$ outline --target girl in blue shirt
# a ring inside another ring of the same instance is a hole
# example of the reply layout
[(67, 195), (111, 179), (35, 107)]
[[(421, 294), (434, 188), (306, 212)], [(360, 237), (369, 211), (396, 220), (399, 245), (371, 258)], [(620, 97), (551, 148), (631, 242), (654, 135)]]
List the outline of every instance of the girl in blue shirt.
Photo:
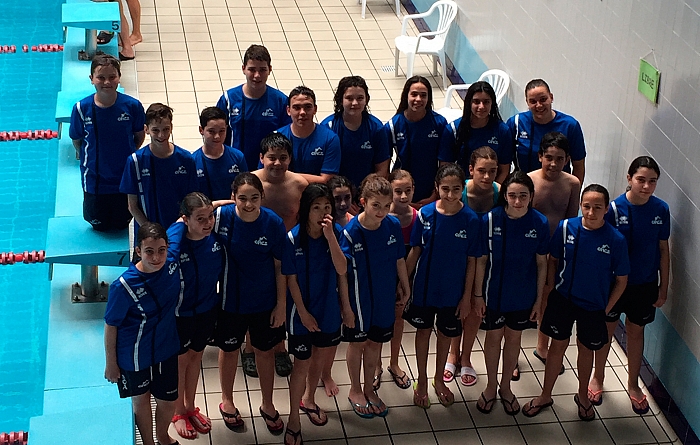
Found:
[[(181, 346), (178, 358), (179, 378), (179, 396), (176, 402), (175, 414), (172, 419), (176, 430), (180, 436), (186, 439), (195, 439), (198, 433), (207, 434), (211, 429), (211, 421), (195, 405), (195, 394), (200, 372), (203, 351), (213, 333), (221, 298), (217, 289), (224, 260), (224, 252), (221, 244), (212, 232), (214, 224), (214, 209), (211, 201), (203, 193), (195, 192), (187, 195), (180, 205), (181, 217), (187, 227), (187, 232), (180, 242), (174, 237), (170, 244), (180, 251), (179, 260), (182, 273), (182, 292), (175, 311), (177, 327)], [(178, 222), (168, 232), (183, 224)]]
[[(295, 274), (288, 277), (287, 322), (289, 337), (289, 350), (296, 357), (289, 384), (290, 406), (300, 408), (314, 425), (321, 426), (327, 424), (328, 416), (315, 402), (315, 394), (323, 366), (335, 357), (336, 347), (341, 341), (341, 315), (347, 326), (354, 327), (354, 315), (349, 305), (347, 283), (347, 261), (338, 243), (341, 228), (333, 223), (333, 199), (328, 187), (323, 184), (310, 184), (303, 192), (300, 200), (299, 223), (287, 235), (294, 251)], [(291, 409), (285, 435), (285, 443), (291, 445), (302, 442), (299, 409)]]
[[(346, 355), (346, 360), (351, 383), (348, 399), (355, 413), (362, 418), (385, 417), (389, 409), (375, 392), (374, 385), (375, 371), (379, 362), (382, 344), (391, 340), (395, 321), (394, 310), (397, 301), (405, 302), (408, 298), (409, 288), (400, 223), (394, 217), (388, 216), (392, 200), (391, 183), (376, 174), (371, 174), (361, 183), (360, 202), (365, 209), (345, 227), (340, 245), (348, 259), (350, 304), (355, 315), (355, 325), (351, 328), (345, 329), (344, 340), (349, 342)], [(362, 381), (360, 374), (361, 367), (364, 373)]]
[(105, 377), (109, 382), (118, 384), (120, 397), (132, 399), (136, 424), (142, 437), (153, 439), (153, 419), (150, 402), (152, 394), (156, 401), (155, 435), (158, 442), (162, 444), (177, 443), (168, 435), (168, 429), (178, 395), (178, 351), (180, 347), (175, 319), (175, 313), (181, 290), (182, 275), (178, 263), (178, 241), (185, 233), (184, 224), (176, 224), (170, 232), (174, 244), (169, 245), (169, 236), (160, 224), (148, 223), (141, 226), (137, 232), (135, 252), (140, 259), (134, 263), (110, 286), (108, 303), (105, 312), (105, 352), (106, 358)]
[(494, 89), (488, 82), (479, 81), (469, 85), (464, 102), (463, 116), (450, 124), (456, 139), (455, 150), (456, 162), (466, 171), (470, 164), (471, 154), (478, 148), (485, 146), (489, 147), (497, 153), (500, 161), (497, 175), (494, 179), (500, 184), (509, 172), (512, 155), (512, 138), (508, 129), (500, 115)]
[[(520, 349), (522, 331), (534, 326), (541, 314), (541, 304), (547, 269), (547, 256), (549, 245), (549, 229), (546, 217), (531, 207), (535, 190), (533, 182), (525, 172), (517, 171), (506, 178), (499, 195), (499, 205), (482, 217), (482, 239), (485, 253), (477, 261), (474, 298), (476, 316), (483, 320), (481, 327), (487, 331), (484, 347), (484, 351), (488, 382), (476, 405), (479, 412), (490, 413), (495, 403), (497, 391), (507, 414), (516, 415), (521, 409), (510, 387), (512, 372), (515, 367)], [(502, 342), (504, 337), (502, 378), (499, 385), (497, 376)]]
[(440, 164), (454, 162), (453, 146), (454, 142), (454, 136), (444, 117), (433, 111), (432, 87), (426, 78), (419, 76), (413, 76), (406, 81), (401, 95), (401, 99), (396, 114), (386, 125), (390, 135), (397, 157), (394, 168), (401, 168), (410, 172), (415, 180), (415, 191), (413, 201), (413, 205), (417, 208), (436, 200), (437, 196), (434, 187), (434, 178)]
[(414, 404), (423, 408), (429, 408), (427, 377), (428, 347), (433, 326), (437, 326), (437, 341), (436, 368), (433, 384), (441, 404), (448, 406), (454, 402), (454, 394), (446, 387), (443, 376), (451, 338), (461, 336), (463, 321), (470, 312), (476, 260), (481, 254), (479, 230), (480, 223), (477, 215), (461, 202), (465, 178), (465, 172), (456, 163), (439, 167), (435, 180), (435, 185), (440, 199), (421, 208), (411, 235), (411, 250), (407, 259), (408, 273), (415, 271), (412, 299), (402, 317), (417, 329), (415, 343), (418, 379), (414, 384)]
[[(608, 336), (611, 340), (621, 314), (626, 313), (625, 323), (627, 338), (628, 376), (628, 389), (633, 411), (638, 414), (645, 414), (649, 409), (649, 405), (638, 383), (644, 345), (644, 326), (654, 320), (656, 309), (666, 303), (669, 281), (670, 255), (669, 249), (670, 225), (670, 213), (667, 203), (653, 195), (660, 173), (660, 168), (655, 160), (647, 156), (640, 156), (633, 161), (628, 170), (628, 190), (610, 203), (610, 207), (606, 215), (606, 220), (620, 231), (627, 241), (629, 251), (630, 269), (628, 284), (620, 299), (607, 316)], [(595, 373), (589, 385), (589, 398), (594, 405), (602, 404), (602, 394), (605, 364), (609, 350), (609, 343), (595, 354)]]
[(588, 386), (593, 364), (594, 351), (601, 349), (608, 341), (606, 318), (624, 291), (630, 269), (626, 242), (624, 236), (605, 220), (605, 213), (609, 204), (609, 193), (602, 185), (592, 184), (583, 190), (581, 201), (582, 216), (561, 221), (551, 240), (546, 291), (550, 290), (546, 307), (540, 325), (540, 330), (552, 339), (545, 366), (545, 375), (542, 393), (522, 407), (525, 417), (532, 417), (553, 404), (552, 390), (562, 366), (564, 354), (569, 345), (574, 322), (576, 322), (578, 353), (578, 392), (574, 396), (579, 418), (587, 421), (594, 420), (595, 412), (588, 398)]
[(339, 174), (349, 178), (355, 186), (359, 185), (368, 174), (375, 172), (383, 177), (387, 177), (391, 155), (387, 131), (380, 120), (369, 114), (368, 105), (370, 98), (366, 81), (361, 76), (349, 76), (340, 79), (334, 98), (334, 113), (323, 120), (321, 125), (326, 126), (335, 132), (339, 137), (341, 149), (341, 158)]

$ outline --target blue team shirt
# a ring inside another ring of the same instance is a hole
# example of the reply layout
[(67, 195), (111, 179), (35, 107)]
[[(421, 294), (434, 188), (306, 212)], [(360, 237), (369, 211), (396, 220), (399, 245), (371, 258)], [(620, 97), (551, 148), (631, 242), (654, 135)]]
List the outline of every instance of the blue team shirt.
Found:
[[(484, 146), (488, 146), (496, 152), (499, 164), (509, 164), (512, 162), (513, 144), (513, 140), (510, 132), (506, 124), (501, 121), (490, 121), (485, 127), (479, 128), (471, 128), (469, 132), (469, 137), (465, 144), (456, 148), (457, 158), (457, 162), (468, 174), (471, 155), (475, 150)], [(459, 126), (462, 121), (461, 117), (449, 124), (451, 130), (456, 142)]]
[(546, 255), (549, 251), (550, 236), (547, 218), (535, 209), (530, 209), (522, 218), (514, 219), (508, 217), (504, 207), (498, 206), (482, 217), (482, 240), (483, 254), (488, 256), (483, 288), (483, 294), (488, 307), (499, 312), (510, 312), (531, 309), (537, 297), (537, 255)]
[(195, 164), (191, 153), (175, 145), (174, 151), (168, 158), (162, 159), (153, 155), (148, 145), (134, 153), (128, 159), (119, 190), (123, 194), (137, 195), (142, 210), (149, 221), (158, 223), (167, 228), (179, 218), (179, 209), (180, 203), (187, 194), (198, 190)]
[(635, 285), (649, 283), (658, 283), (658, 273), (660, 269), (660, 252), (659, 241), (670, 239), (670, 213), (668, 205), (662, 200), (652, 195), (645, 205), (632, 205), (624, 193), (611, 202), (605, 219), (620, 231), (627, 241), (629, 254), (630, 270), (628, 281), (628, 285)]
[(90, 95), (75, 104), (71, 114), (69, 137), (74, 140), (81, 140), (82, 145), (79, 154), (81, 178), (83, 191), (93, 194), (119, 194), (119, 186), (128, 157), (139, 148), (134, 144), (134, 134), (144, 131), (145, 114), (141, 102), (130, 96), (117, 92), (117, 101), (109, 108), (99, 108), (94, 101), (94, 95)]
[(555, 280), (555, 287), (564, 296), (581, 308), (590, 311), (600, 311), (606, 308), (615, 276), (626, 276), (631, 273), (625, 237), (611, 225), (607, 223), (597, 230), (584, 229), (582, 225), (582, 217), (574, 217), (560, 222), (552, 237), (550, 245), (550, 255), (559, 260)]
[[(295, 272), (305, 307), (316, 320), (322, 332), (331, 334), (336, 332), (340, 329), (341, 321), (341, 312), (337, 287), (337, 275), (325, 236), (315, 239), (308, 237), (308, 245), (306, 249), (301, 246), (299, 232), (300, 226), (296, 225), (287, 235), (293, 254)], [(296, 305), (288, 291), (287, 306), (287, 312), (288, 330), (291, 335), (304, 335), (309, 333), (301, 322)], [(335, 233), (338, 238), (342, 229), (339, 225), (335, 224)]]
[(221, 300), (221, 296), (217, 291), (217, 285), (219, 281), (224, 262), (224, 253), (221, 243), (217, 241), (215, 235), (211, 234), (200, 240), (192, 240), (184, 236), (173, 236), (174, 231), (187, 232), (187, 226), (181, 222), (177, 222), (168, 229), (168, 233), (171, 248), (179, 250), (179, 259), (182, 275), (183, 292), (180, 296), (174, 315), (181, 317), (188, 317), (207, 312), (218, 306)]
[(252, 222), (244, 222), (236, 213), (236, 206), (232, 204), (218, 208), (215, 213), (215, 225), (214, 230), (225, 249), (227, 256), (222, 287), (223, 293), (222, 308), (228, 312), (242, 314), (258, 313), (272, 310), (277, 305), (277, 289), (274, 260), (282, 261), (282, 275), (290, 275), (295, 274), (291, 258), (289, 242), (286, 238), (286, 232), (282, 219), (269, 209), (262, 207), (258, 218)]
[(435, 177), (440, 161), (451, 162), (455, 161), (453, 149), (454, 143), (454, 136), (445, 118), (433, 111), (428, 111), (423, 119), (417, 122), (409, 122), (402, 113), (395, 115), (386, 125), (391, 141), (395, 145), (399, 159), (395, 165), (410, 172), (414, 178), (415, 186), (413, 202), (417, 202), (432, 195), (435, 185)]
[(107, 325), (117, 327), (117, 363), (121, 370), (128, 371), (140, 371), (163, 361), (178, 353), (180, 345), (176, 324), (175, 312), (182, 290), (181, 281), (182, 277), (178, 262), (178, 240), (185, 232), (180, 228), (168, 234), (172, 237), (165, 264), (159, 271), (151, 273), (140, 272), (132, 262), (129, 267), (120, 277), (111, 284), (104, 319)]
[(474, 211), (465, 206), (454, 215), (446, 216), (437, 211), (435, 201), (420, 209), (411, 233), (411, 246), (420, 246), (422, 250), (416, 268), (413, 289), (413, 299), (411, 304), (422, 307), (456, 307), (463, 294), (466, 278), (468, 257), (479, 258), (481, 253), (480, 220)]
[(391, 158), (391, 149), (389, 143), (389, 137), (383, 123), (378, 119), (371, 115), (364, 116), (361, 125), (356, 131), (349, 130), (344, 124), (341, 116), (330, 115), (322, 121), (321, 125), (329, 128), (338, 135), (341, 148), (341, 160), (339, 174), (348, 178), (355, 186), (359, 186), (362, 181), (366, 176), (375, 171), (375, 166)]
[(394, 324), (397, 280), (397, 261), (404, 258), (405, 250), (400, 223), (395, 217), (388, 215), (376, 230), (366, 230), (360, 223), (358, 217), (352, 218), (345, 227), (341, 239), (341, 248), (348, 259), (348, 281), (350, 305), (356, 316), (356, 328), (362, 332), (367, 332), (371, 326), (387, 328)]
[(217, 102), (216, 107), (227, 113), (230, 131), (227, 135), (226, 145), (238, 148), (244, 154), (247, 164), (246, 172), (257, 169), (260, 153), (260, 141), (270, 133), (281, 127), (291, 123), (291, 119), (287, 113), (288, 98), (284, 93), (268, 85), (264, 94), (258, 99), (247, 98), (243, 93), (243, 84), (226, 91)]
[(231, 184), (239, 173), (248, 171), (247, 164), (242, 152), (238, 150), (225, 145), (223, 155), (216, 159), (212, 159), (206, 156), (201, 147), (193, 153), (196, 167), (196, 172), (198, 183), (198, 189), (212, 200), (227, 200), (231, 198)]
[(282, 134), (292, 141), (293, 152), (290, 170), (296, 173), (316, 175), (325, 174), (338, 174), (340, 168), (341, 158), (341, 152), (340, 143), (337, 135), (327, 127), (319, 125), (315, 125), (314, 131), (307, 138), (299, 138), (292, 135), (291, 124), (277, 130), (281, 134)]
[[(515, 115), (508, 120), (507, 125), (517, 146), (517, 158), (521, 171), (530, 172), (542, 168), (538, 156), (542, 137), (549, 132), (557, 131), (563, 133), (567, 138), (569, 143), (571, 160), (578, 161), (586, 158), (586, 152), (583, 133), (579, 122), (573, 117), (559, 111), (555, 111), (555, 116), (552, 121), (544, 125), (535, 123), (530, 110), (522, 113), (518, 114), (517, 136), (516, 134)], [(567, 164), (563, 170), (570, 173), (570, 168)]]

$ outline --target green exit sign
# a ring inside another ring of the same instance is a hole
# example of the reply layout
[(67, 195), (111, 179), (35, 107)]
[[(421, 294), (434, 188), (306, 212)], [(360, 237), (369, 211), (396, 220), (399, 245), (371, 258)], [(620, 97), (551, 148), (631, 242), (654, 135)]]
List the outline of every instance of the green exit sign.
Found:
[(644, 59), (640, 59), (640, 63), (638, 83), (638, 90), (649, 100), (654, 104), (658, 103), (660, 71)]

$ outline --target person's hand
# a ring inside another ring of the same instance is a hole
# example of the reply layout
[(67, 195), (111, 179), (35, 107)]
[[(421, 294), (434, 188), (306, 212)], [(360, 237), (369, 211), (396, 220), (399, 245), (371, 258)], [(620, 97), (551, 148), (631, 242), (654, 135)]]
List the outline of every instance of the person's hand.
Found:
[(457, 307), (455, 314), (460, 320), (465, 320), (468, 316), (470, 312), (471, 308), (471, 302), (469, 298), (463, 296), (460, 300)]
[(335, 238), (335, 235), (333, 229), (334, 225), (332, 216), (330, 214), (326, 214), (322, 222), (322, 230), (325, 237), (329, 241)]
[(397, 298), (396, 305), (399, 306), (405, 306), (410, 296), (410, 289), (404, 288), (404, 285), (403, 287), (400, 281), (397, 286), (397, 288), (396, 292)]
[(313, 316), (306, 310), (302, 313), (300, 310), (299, 315), (302, 323), (305, 328), (310, 332), (320, 332), (320, 328), (318, 326), (317, 322)]
[(284, 306), (276, 305), (272, 312), (270, 319), (270, 327), (274, 328), (278, 328), (284, 324), (286, 319), (285, 308)]
[(347, 308), (343, 309), (341, 314), (343, 326), (344, 324), (346, 327), (351, 329), (355, 327), (355, 315), (351, 308), (347, 307)]
[(667, 289), (660, 286), (659, 290), (658, 297), (656, 301), (653, 305), (654, 307), (659, 308), (663, 306), (667, 300)]
[(111, 383), (118, 383), (121, 376), (121, 372), (116, 362), (109, 363), (109, 361), (106, 365), (104, 375), (105, 379)]
[(358, 204), (354, 203), (352, 203), (348, 211), (351, 215), (356, 216), (362, 211), (362, 209)]
[(536, 301), (531, 311), (530, 317), (529, 319), (530, 321), (539, 323), (541, 321), (542, 313), (542, 305), (540, 301), (538, 301), (540, 300)]
[(474, 297), (474, 307), (475, 313), (479, 318), (483, 320), (485, 316), (486, 312), (486, 308), (485, 299), (482, 297)]

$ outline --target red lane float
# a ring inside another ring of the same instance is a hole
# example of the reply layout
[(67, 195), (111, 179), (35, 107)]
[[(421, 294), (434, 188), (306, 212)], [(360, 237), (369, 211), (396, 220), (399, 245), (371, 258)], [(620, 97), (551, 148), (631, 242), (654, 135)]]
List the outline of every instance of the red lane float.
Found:
[[(12, 265), (16, 263), (22, 263), (26, 264), (33, 263), (43, 263), (45, 260), (45, 253), (44, 249), (39, 251), (25, 251), (22, 253), (4, 252), (0, 253), (0, 265)], [(3, 435), (0, 435), (0, 445), (3, 445), (4, 443), (1, 439)]]
[(18, 432), (0, 433), (0, 445), (27, 445), (28, 441), (28, 433), (23, 431)]
[(0, 142), (9, 141), (18, 141), (23, 139), (34, 140), (40, 140), (58, 138), (58, 132), (48, 129), (46, 130), (30, 130), (25, 132), (15, 131), (4, 131), (0, 132)]

